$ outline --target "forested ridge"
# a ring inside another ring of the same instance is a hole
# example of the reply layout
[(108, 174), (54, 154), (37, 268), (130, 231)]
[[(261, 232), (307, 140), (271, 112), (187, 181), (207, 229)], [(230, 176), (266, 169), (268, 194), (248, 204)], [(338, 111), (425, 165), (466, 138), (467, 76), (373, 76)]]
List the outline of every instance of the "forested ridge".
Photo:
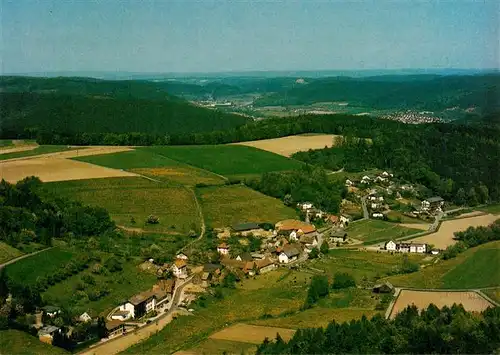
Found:
[(362, 319), (342, 323), (330, 322), (326, 329), (322, 328), (299, 329), (294, 335), (290, 341), (286, 342), (278, 335), (274, 341), (265, 340), (258, 348), (257, 355), (272, 354), (343, 354), (347, 353), (422, 354), (432, 353), (443, 354), (459, 353), (468, 354), (486, 354), (497, 353), (500, 348), (500, 307), (488, 308), (479, 315), (468, 312), (459, 304), (440, 309), (431, 304), (427, 309), (421, 312), (414, 306), (410, 306), (397, 315), (394, 320), (384, 319), (380, 314), (368, 320), (364, 315)]

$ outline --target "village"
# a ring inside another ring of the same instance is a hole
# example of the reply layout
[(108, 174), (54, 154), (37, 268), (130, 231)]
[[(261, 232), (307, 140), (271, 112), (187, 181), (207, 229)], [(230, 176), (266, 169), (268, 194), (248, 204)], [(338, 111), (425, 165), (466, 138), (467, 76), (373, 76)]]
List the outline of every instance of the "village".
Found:
[[(157, 276), (157, 282), (149, 289), (132, 296), (116, 306), (105, 318), (105, 335), (101, 342), (135, 331), (169, 314), (191, 314), (194, 310), (188, 306), (202, 294), (210, 291), (213, 286), (227, 285), (246, 278), (255, 277), (279, 268), (298, 268), (309, 260), (319, 258), (330, 249), (338, 248), (376, 252), (401, 253), (438, 254), (439, 250), (425, 243), (419, 243), (408, 240), (389, 240), (367, 247), (360, 241), (349, 237), (349, 226), (363, 220), (376, 219), (387, 220), (391, 213), (390, 205), (391, 201), (411, 200), (407, 197), (416, 195), (415, 187), (406, 183), (397, 184), (393, 181), (394, 175), (385, 171), (374, 176), (364, 175), (359, 178), (346, 179), (345, 184), (350, 194), (350, 200), (343, 201), (341, 213), (333, 214), (322, 211), (309, 202), (300, 202), (295, 206), (305, 220), (292, 219), (282, 220), (273, 225), (267, 223), (245, 222), (212, 231), (217, 239), (216, 246), (211, 252), (217, 256), (216, 261), (200, 265), (197, 261), (192, 262), (188, 252), (179, 252), (172, 263), (159, 264), (151, 258), (143, 262), (140, 267), (143, 272), (152, 273)], [(415, 203), (402, 214), (408, 218), (428, 220), (434, 218), (434, 223), (429, 229), (435, 228), (443, 213), (444, 200), (439, 197), (431, 197)], [(38, 336), (42, 342), (52, 343), (54, 335), (62, 329), (50, 322), (61, 311), (57, 306), (45, 306), (39, 318), (49, 320), (47, 324), (38, 321)], [(86, 311), (78, 317), (78, 321), (84, 323), (95, 323), (98, 319), (92, 319)], [(357, 216), (351, 212), (353, 201), (359, 201), (362, 214)], [(391, 292), (384, 289), (392, 288), (384, 283), (374, 286), (374, 292)], [(417, 201), (414, 197), (411, 201)]]

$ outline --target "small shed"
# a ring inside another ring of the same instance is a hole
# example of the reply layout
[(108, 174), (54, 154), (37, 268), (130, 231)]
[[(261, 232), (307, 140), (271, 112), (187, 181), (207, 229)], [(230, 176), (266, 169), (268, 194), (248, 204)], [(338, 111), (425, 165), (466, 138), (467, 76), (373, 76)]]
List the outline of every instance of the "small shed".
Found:
[(373, 292), (376, 293), (392, 293), (394, 290), (394, 286), (389, 282), (388, 281), (378, 284), (376, 284), (373, 288)]

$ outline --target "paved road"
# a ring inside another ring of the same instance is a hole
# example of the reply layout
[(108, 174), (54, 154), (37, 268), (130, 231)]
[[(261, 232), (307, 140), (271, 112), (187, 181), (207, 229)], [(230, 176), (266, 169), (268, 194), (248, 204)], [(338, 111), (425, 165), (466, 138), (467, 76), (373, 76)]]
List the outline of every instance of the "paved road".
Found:
[(51, 249), (55, 247), (48, 247), (50, 248), (43, 249), (39, 251), (34, 252), (29, 254), (26, 254), (10, 260), (2, 264), (0, 264), (0, 269), (4, 267), (5, 266), (12, 264), (20, 260), (37, 254)]
[(174, 315), (186, 313), (177, 307), (184, 287), (191, 281), (192, 277), (190, 277), (175, 289), (171, 308), (166, 312), (154, 321), (136, 330), (126, 334), (98, 344), (79, 353), (79, 355), (113, 355), (123, 351), (139, 342), (144, 340), (157, 333), (173, 320)]

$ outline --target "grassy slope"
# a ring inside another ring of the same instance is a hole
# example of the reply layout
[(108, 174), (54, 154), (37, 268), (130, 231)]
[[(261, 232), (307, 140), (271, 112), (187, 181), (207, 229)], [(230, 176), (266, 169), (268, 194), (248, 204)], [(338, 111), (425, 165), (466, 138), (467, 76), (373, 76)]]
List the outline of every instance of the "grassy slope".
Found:
[(35, 282), (38, 276), (43, 276), (52, 275), (60, 266), (65, 264), (73, 258), (74, 254), (68, 250), (64, 250), (56, 246), (55, 248), (48, 250), (21, 260), (13, 264), (7, 266), (6, 269), (9, 276), (14, 279), (22, 280), (24, 284), (30, 284)]
[[(387, 279), (396, 286), (419, 288), (463, 288), (474, 287), (479, 288), (492, 286), (492, 283), (498, 285), (498, 274), (491, 271), (495, 270), (494, 265), (499, 265), (499, 255), (500, 241), (495, 241), (472, 248), (460, 254), (455, 258), (440, 262), (413, 274), (393, 276)], [(480, 259), (487, 256), (489, 263), (485, 263)], [(465, 276), (458, 273), (465, 272)], [(459, 278), (451, 277), (454, 275)], [(477, 252), (480, 255), (476, 256)]]
[(23, 255), (23, 253), (17, 249), (3, 242), (0, 242), (0, 264), (6, 262), (19, 256)]
[(9, 159), (27, 157), (34, 156), (38, 155), (59, 152), (74, 149), (64, 145), (43, 145), (31, 150), (25, 151), (0, 154), (0, 160), (4, 160)]
[[(106, 275), (98, 275), (92, 274), (88, 271), (84, 271), (50, 287), (44, 292), (42, 296), (45, 301), (50, 304), (71, 306), (80, 310), (76, 313), (87, 312), (93, 316), (101, 315), (104, 316), (115, 307), (126, 299), (139, 292), (149, 290), (156, 281), (156, 276), (140, 271), (133, 260), (123, 264), (123, 270), (118, 273), (109, 273)], [(86, 297), (81, 298), (76, 295), (77, 291), (76, 286), (85, 274), (91, 274), (98, 284), (105, 284), (110, 291), (108, 295), (95, 301), (91, 301)]]
[(2, 330), (0, 333), (0, 354), (19, 355), (41, 355), (52, 354), (56, 355), (63, 354), (70, 354), (63, 349), (40, 342), (39, 339), (24, 332), (16, 330)]
[(197, 190), (202, 206), (202, 210), (206, 218), (206, 223), (213, 227), (231, 226), (237, 223), (250, 222), (267, 222), (274, 223), (280, 220), (297, 217), (296, 212), (291, 208), (285, 206), (280, 200), (267, 196), (243, 186), (237, 185), (227, 186), (203, 188)]
[(365, 242), (365, 244), (372, 244), (413, 234), (421, 231), (421, 230), (402, 227), (396, 224), (379, 220), (364, 220), (350, 225), (347, 230), (348, 236), (352, 238), (361, 240)]
[(160, 147), (153, 147), (139, 148), (146, 150), (151, 151), (178, 161), (223, 175), (252, 174), (274, 171), (293, 170), (301, 167), (302, 163), (279, 155), (261, 150), (251, 147), (235, 145), (218, 145), (214, 146), (182, 146)]
[(222, 178), (206, 170), (196, 168), (168, 158), (150, 151), (137, 149), (132, 151), (110, 154), (99, 155), (75, 158), (77, 160), (117, 169), (122, 169), (148, 176), (171, 184), (194, 185), (198, 183), (215, 184), (224, 182)]
[[(141, 178), (128, 178), (116, 178), (81, 180), (74, 181), (47, 183), (47, 187), (60, 195), (77, 199), (87, 204), (99, 206), (107, 209), (115, 222), (119, 225), (134, 228), (141, 228), (148, 232), (185, 233), (192, 229), (199, 230), (200, 224), (193, 195), (186, 187), (171, 187)], [(161, 222), (156, 225), (148, 225), (144, 223), (149, 214), (157, 215)], [(131, 224), (131, 216), (137, 223)]]
[(491, 205), (484, 207), (479, 208), (476, 210), (482, 211), (493, 214), (500, 214), (500, 204), (493, 204), (495, 205)]

